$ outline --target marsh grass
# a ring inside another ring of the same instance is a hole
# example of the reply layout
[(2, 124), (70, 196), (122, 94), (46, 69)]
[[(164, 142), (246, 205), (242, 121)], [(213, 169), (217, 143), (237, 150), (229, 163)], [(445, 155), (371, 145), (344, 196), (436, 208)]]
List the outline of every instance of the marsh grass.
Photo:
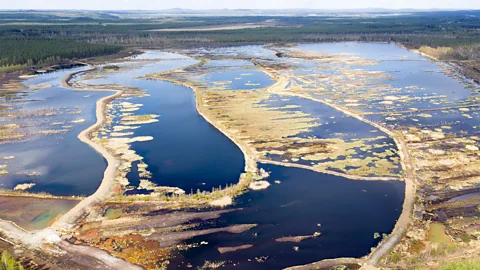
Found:
[(196, 269), (201, 270), (217, 269), (223, 267), (225, 264), (225, 262), (223, 261), (214, 262), (210, 261), (205, 261), (204, 265), (201, 266)]
[(477, 258), (461, 260), (462, 261), (457, 261), (448, 263), (440, 267), (440, 270), (473, 270), (480, 269), (480, 257), (477, 257)]
[(1, 257), (0, 266), (0, 270), (21, 270), (26, 269), (17, 261), (16, 261), (14, 257), (7, 251), (3, 251)]
[(19, 127), (18, 125), (14, 124), (8, 124), (6, 125), (0, 126), (0, 142), (6, 141), (19, 139), (24, 137), (26, 135), (18, 131)]
[(434, 48), (429, 46), (423, 46), (419, 48), (419, 51), (430, 56), (435, 58), (440, 59), (444, 58), (452, 49), (453, 48), (447, 47), (438, 47)]
[(145, 195), (137, 196), (120, 194), (111, 198), (111, 202), (123, 202), (146, 201), (155, 201), (168, 202), (172, 207), (176, 207), (179, 205), (205, 205), (213, 201), (217, 200), (226, 196), (234, 198), (246, 192), (249, 186), (253, 181), (258, 180), (262, 177), (254, 173), (248, 172), (241, 175), (239, 183), (232, 185), (228, 185), (224, 187), (213, 188), (211, 192), (198, 190), (189, 194), (174, 194), (170, 195), (153, 193), (150, 195)]
[[(450, 255), (455, 253), (461, 249), (460, 245), (453, 243), (449, 244), (440, 244), (432, 248), (426, 250), (422, 252), (417, 253), (405, 259), (404, 262), (408, 266), (407, 269), (423, 269), (426, 262), (438, 262)], [(401, 256), (395, 255), (397, 262), (402, 261)], [(390, 257), (390, 261), (394, 262), (393, 257), (392, 259), (393, 253)], [(471, 268), (474, 269), (480, 269), (480, 268)], [(456, 269), (455, 267), (450, 269)]]

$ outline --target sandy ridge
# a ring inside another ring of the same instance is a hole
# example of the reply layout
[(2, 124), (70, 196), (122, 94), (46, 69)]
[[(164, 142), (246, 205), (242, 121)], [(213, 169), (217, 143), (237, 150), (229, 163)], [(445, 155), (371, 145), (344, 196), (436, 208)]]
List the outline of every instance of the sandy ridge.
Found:
[[(106, 104), (119, 97), (123, 94), (123, 91), (117, 90), (100, 90), (103, 91), (112, 91), (116, 93), (99, 99), (96, 103), (96, 113), (97, 121), (91, 126), (81, 132), (78, 137), (81, 141), (87, 144), (103, 156), (107, 161), (107, 167), (100, 185), (96, 192), (83, 200), (73, 208), (58, 219), (50, 226), (53, 228), (60, 231), (67, 231), (73, 228), (75, 222), (86, 212), (93, 206), (109, 195), (115, 183), (115, 174), (120, 162), (102, 146), (92, 141), (89, 137), (90, 134), (97, 129), (104, 123), (106, 116)], [(74, 72), (67, 75), (62, 81), (62, 87), (83, 91), (93, 91), (86, 89), (78, 89), (73, 87), (69, 84), (69, 80), (75, 75), (85, 72), (89, 72), (97, 68), (90, 65), (90, 69), (84, 71)]]
[[(284, 95), (298, 96), (319, 102), (327, 105), (333, 108), (381, 130), (390, 136), (395, 142), (401, 153), (402, 166), (405, 171), (405, 180), (406, 184), (405, 199), (402, 213), (390, 237), (378, 247), (375, 251), (370, 254), (368, 262), (374, 265), (378, 263), (379, 259), (389, 252), (402, 237), (409, 222), (413, 207), (413, 202), (415, 191), (415, 180), (407, 149), (402, 139), (389, 130), (356, 114), (323, 100), (313, 98), (306, 95), (273, 91), (277, 88), (282, 87), (286, 80), (283, 78), (274, 78), (278, 81), (266, 90), (269, 92)], [(90, 133), (101, 125), (105, 119), (105, 105), (113, 99), (122, 95), (123, 91), (111, 90), (101, 90), (104, 91), (115, 91), (115, 94), (101, 99), (97, 101), (97, 107), (96, 111), (97, 119), (96, 123), (79, 134), (79, 139), (89, 145), (106, 158), (108, 163), (101, 185), (95, 193), (84, 200), (55, 222), (52, 227), (58, 230), (67, 230), (71, 228), (75, 221), (81, 217), (88, 209), (105, 197), (108, 196), (115, 182), (114, 177), (119, 161), (114, 157), (104, 148), (91, 141), (88, 137)], [(238, 140), (234, 133), (224, 128), (218, 123), (209, 118), (202, 109), (202, 105), (201, 92), (197, 88), (178, 81), (162, 78), (162, 79), (191, 88), (194, 92), (196, 100), (196, 105), (198, 113), (208, 122), (223, 133), (239, 147), (244, 154), (245, 158), (245, 171), (256, 171), (256, 163), (252, 155), (245, 145)], [(62, 82), (62, 86), (75, 89), (69, 85), (68, 82), (73, 76), (84, 71), (70, 73)], [(89, 90), (87, 89), (76, 89), (77, 90)], [(96, 68), (92, 67), (89, 71)], [(267, 70), (267, 74), (271, 75)]]
[[(210, 124), (230, 139), (234, 143), (238, 146), (244, 155), (245, 161), (245, 172), (257, 172), (257, 165), (255, 160), (254, 155), (243, 142), (239, 140), (235, 134), (231, 131), (227, 129), (211, 118), (204, 112), (203, 108), (203, 104), (201, 95), (201, 91), (196, 87), (192, 85), (173, 79), (163, 77), (157, 80), (167, 81), (192, 89), (194, 93), (196, 101), (196, 108), (198, 113)], [(175, 72), (176, 71), (171, 71), (167, 73)], [(183, 70), (184, 68), (178, 69)]]
[[(124, 91), (116, 90), (105, 90), (103, 89), (99, 91), (113, 91), (116, 93), (98, 100), (96, 104), (96, 115), (97, 119), (96, 123), (83, 131), (78, 136), (79, 139), (90, 146), (103, 156), (107, 161), (108, 165), (106, 169), (100, 186), (95, 193), (83, 200), (68, 212), (62, 216), (51, 225), (52, 228), (61, 231), (70, 231), (74, 226), (76, 221), (82, 217), (89, 209), (109, 195), (115, 183), (115, 175), (120, 162), (106, 150), (103, 146), (91, 141), (89, 137), (90, 133), (100, 127), (105, 120), (106, 116), (105, 107), (112, 100), (122, 95)], [(201, 93), (194, 87), (176, 81), (168, 80), (174, 83), (185, 86), (193, 90), (195, 95), (197, 112), (210, 124), (220, 131), (237, 145), (245, 156), (245, 172), (257, 172), (257, 165), (246, 147), (240, 143), (234, 134), (218, 125), (205, 114), (202, 109)], [(76, 75), (96, 70), (96, 66), (88, 65), (90, 69), (69, 73), (62, 81), (62, 86), (68, 88), (80, 91), (96, 91), (88, 89), (73, 87), (68, 82)], [(174, 70), (163, 73), (176, 72)], [(198, 63), (191, 65), (194, 66), (200, 64)]]
[[(90, 266), (97, 269), (144, 269), (139, 266), (113, 256), (107, 252), (94, 247), (73, 245), (63, 240), (58, 236), (58, 232), (71, 229), (76, 221), (91, 207), (103, 198), (109, 195), (115, 182), (115, 173), (120, 162), (107, 152), (107, 150), (89, 139), (89, 135), (103, 124), (106, 117), (105, 110), (107, 103), (123, 94), (123, 91), (111, 90), (101, 90), (115, 92), (114, 94), (102, 98), (96, 102), (96, 113), (97, 119), (96, 123), (81, 132), (78, 136), (79, 139), (90, 146), (102, 155), (107, 160), (108, 165), (100, 186), (94, 194), (83, 200), (68, 212), (55, 221), (50, 227), (40, 231), (32, 232), (28, 232), (14, 223), (9, 221), (4, 221), (0, 220), (0, 231), (7, 232), (8, 237), (18, 243), (22, 243), (29, 248), (43, 248), (43, 244), (54, 244), (59, 248), (61, 252), (67, 252), (79, 257), (89, 257), (93, 259)], [(89, 65), (91, 69), (70, 73), (62, 81), (62, 87), (78, 90), (93, 91), (86, 89), (76, 89), (70, 86), (68, 82), (74, 75), (96, 69), (95, 67)], [(14, 243), (5, 238), (4, 240), (14, 245)]]
[(301, 164), (284, 162), (269, 160), (260, 160), (257, 162), (265, 164), (270, 164), (287, 167), (291, 167), (304, 169), (314, 171), (321, 173), (337, 176), (345, 178), (352, 180), (371, 181), (397, 181), (402, 180), (401, 178), (397, 177), (385, 177), (365, 176), (351, 175), (334, 171), (321, 169), (306, 165)]
[[(336, 110), (337, 110), (381, 130), (392, 138), (397, 146), (403, 170), (405, 171), (404, 182), (405, 180), (405, 197), (402, 212), (394, 228), (388, 238), (384, 241), (371, 253), (367, 257), (367, 263), (373, 265), (377, 265), (380, 259), (389, 253), (400, 241), (403, 236), (406, 232), (413, 211), (416, 189), (416, 179), (408, 150), (402, 138), (388, 129), (361, 116), (334, 104), (321, 99), (314, 98), (307, 95), (282, 91), (288, 83), (287, 79), (283, 77), (278, 78), (267, 70), (263, 68), (263, 71), (278, 82), (267, 89), (268, 92), (281, 95), (301, 97), (325, 104)], [(307, 270), (312, 265), (305, 265)]]

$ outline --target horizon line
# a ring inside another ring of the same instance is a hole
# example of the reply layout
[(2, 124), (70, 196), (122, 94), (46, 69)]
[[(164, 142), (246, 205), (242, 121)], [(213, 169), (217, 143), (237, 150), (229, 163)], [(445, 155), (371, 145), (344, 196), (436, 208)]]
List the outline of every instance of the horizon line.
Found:
[(412, 8), (395, 8), (373, 7), (368, 7), (366, 8), (337, 8), (323, 9), (301, 8), (233, 8), (208, 8), (204, 9), (180, 8), (151, 9), (86, 9), (78, 8), (80, 9), (72, 8), (54, 9), (44, 8), (46, 9), (38, 8), (31, 9), (25, 8), (0, 8), (0, 11), (158, 11), (170, 11), (174, 10), (197, 11), (216, 11), (220, 10), (231, 11), (237, 11), (241, 10), (250, 11), (355, 11), (370, 10), (399, 11), (409, 10), (414, 11), (480, 11), (480, 8)]

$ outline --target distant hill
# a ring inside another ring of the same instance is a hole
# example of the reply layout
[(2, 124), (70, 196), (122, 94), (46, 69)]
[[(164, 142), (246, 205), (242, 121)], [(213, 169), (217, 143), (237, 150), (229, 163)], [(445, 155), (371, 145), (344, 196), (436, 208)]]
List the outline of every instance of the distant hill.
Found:
[(141, 14), (155, 16), (167, 15), (188, 16), (307, 16), (342, 15), (368, 14), (387, 15), (397, 15), (417, 13), (462, 13), (473, 16), (480, 16), (480, 10), (457, 10), (435, 9), (397, 9), (375, 8), (351, 9), (210, 9), (200, 10), (192, 9), (172, 8), (174, 9), (154, 10), (96, 10), (0, 10), (0, 13), (19, 13), (52, 14), (62, 13), (62, 15), (68, 14), (72, 17), (91, 17), (105, 19), (116, 19), (116, 16), (132, 16)]

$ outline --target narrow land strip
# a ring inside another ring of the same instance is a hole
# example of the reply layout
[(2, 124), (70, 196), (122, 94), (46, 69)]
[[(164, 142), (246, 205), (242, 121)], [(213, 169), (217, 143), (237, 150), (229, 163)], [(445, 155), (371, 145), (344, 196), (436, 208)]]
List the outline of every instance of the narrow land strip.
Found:
[[(59, 218), (51, 227), (59, 231), (72, 229), (73, 224), (91, 207), (109, 195), (115, 183), (115, 176), (119, 161), (102, 146), (93, 142), (89, 137), (90, 134), (97, 129), (104, 123), (106, 116), (106, 104), (119, 97), (123, 94), (123, 91), (111, 90), (101, 90), (104, 91), (114, 91), (115, 93), (109, 96), (104, 97), (97, 101), (96, 106), (96, 114), (97, 120), (95, 124), (82, 131), (78, 136), (81, 141), (87, 144), (103, 156), (106, 160), (108, 165), (104, 173), (104, 176), (99, 187), (95, 193), (83, 200), (68, 212)], [(63, 79), (62, 84), (65, 87), (71, 88), (69, 81), (72, 77), (80, 72), (75, 72), (68, 75)], [(96, 68), (91, 66), (89, 70), (81, 72), (91, 71)], [(79, 89), (73, 88), (76, 90), (88, 90), (86, 89)]]
[(94, 247), (75, 245), (69, 243), (59, 237), (55, 231), (48, 229), (36, 232), (27, 232), (12, 222), (4, 221), (0, 221), (0, 231), (8, 232), (8, 239), (1, 239), (13, 245), (22, 245), (28, 248), (35, 249), (39, 249), (44, 248), (44, 245), (49, 245), (48, 249), (55, 253), (61, 254), (66, 252), (76, 260), (82, 260), (82, 257), (88, 257), (91, 269), (112, 269), (139, 270), (144, 268), (132, 264), (126, 261), (112, 256), (105, 251), (99, 249)]
[[(143, 268), (113, 256), (107, 252), (94, 247), (74, 245), (63, 240), (58, 236), (58, 232), (71, 230), (78, 219), (87, 212), (89, 208), (93, 206), (110, 194), (115, 181), (115, 175), (119, 162), (116, 158), (111, 155), (106, 149), (90, 140), (89, 135), (104, 123), (106, 116), (106, 104), (122, 95), (124, 91), (110, 90), (103, 91), (114, 91), (115, 93), (100, 99), (96, 104), (96, 115), (97, 119), (96, 123), (81, 132), (78, 136), (79, 139), (90, 146), (98, 152), (106, 159), (108, 164), (106, 169), (100, 186), (94, 194), (83, 200), (53, 223), (51, 227), (40, 231), (32, 232), (27, 232), (15, 224), (11, 222), (0, 221), (0, 231), (6, 231), (9, 239), (28, 248), (37, 249), (43, 249), (44, 245), (48, 244), (52, 245), (61, 252), (66, 252), (80, 260), (86, 256), (91, 263), (90, 267), (100, 269), (127, 269), (138, 270)], [(96, 68), (91, 66), (90, 70), (71, 73), (63, 79), (62, 84), (65, 87), (71, 88), (68, 82), (75, 74), (92, 70)], [(75, 89), (78, 90), (88, 90), (86, 89)], [(53, 253), (58, 251), (51, 250)]]
[[(277, 78), (277, 82), (266, 91), (282, 95), (298, 96), (322, 103), (379, 129), (390, 136), (395, 142), (400, 151), (400, 155), (405, 174), (406, 189), (405, 194), (405, 199), (402, 213), (390, 237), (377, 248), (370, 256), (368, 262), (375, 265), (400, 239), (404, 232), (409, 221), (412, 210), (413, 203), (414, 187), (414, 178), (408, 152), (402, 139), (391, 131), (358, 115), (323, 100), (317, 99), (301, 94), (285, 92), (282, 90), (287, 86), (285, 78)], [(97, 103), (97, 122), (93, 125), (85, 130), (79, 135), (79, 139), (89, 145), (101, 154), (107, 159), (108, 165), (101, 184), (98, 190), (92, 195), (81, 202), (69, 212), (56, 221), (52, 227), (58, 230), (69, 230), (76, 221), (91, 207), (97, 203), (102, 199), (108, 196), (114, 183), (114, 178), (118, 162), (107, 150), (91, 141), (88, 136), (92, 131), (101, 126), (105, 118), (105, 105), (113, 99), (122, 95), (122, 91), (115, 91), (115, 94), (101, 99)], [(197, 111), (205, 119), (229, 138), (240, 147), (245, 156), (246, 164), (246, 171), (256, 171), (256, 163), (252, 155), (250, 155), (246, 145), (240, 142), (235, 135), (208, 117), (203, 111), (201, 92), (196, 88), (181, 82), (171, 80), (172, 82), (186, 86), (192, 89), (195, 94)], [(75, 74), (70, 74), (64, 80), (62, 84), (66, 87), (72, 87), (67, 83)], [(325, 173), (335, 174), (330, 171)], [(88, 90), (86, 89), (76, 89), (79, 90)], [(312, 169), (308, 165), (308, 169)]]
[(455, 109), (467, 108), (471, 108), (480, 107), (480, 104), (471, 104), (467, 105), (463, 105), (446, 107), (433, 108), (423, 109), (411, 110), (397, 111), (377, 112), (366, 112), (360, 113), (358, 114), (365, 115), (380, 115), (401, 114), (416, 113), (420, 112), (439, 111)]
[(393, 247), (400, 242), (407, 229), (413, 210), (416, 188), (416, 182), (412, 164), (408, 150), (402, 138), (388, 129), (361, 116), (334, 104), (321, 99), (314, 98), (307, 95), (289, 92), (284, 91), (288, 83), (287, 79), (283, 77), (278, 78), (267, 70), (263, 69), (266, 74), (278, 81), (266, 90), (269, 92), (281, 95), (301, 97), (325, 104), (349, 116), (353, 117), (382, 131), (392, 138), (397, 146), (402, 166), (405, 173), (404, 182), (405, 180), (405, 197), (402, 212), (390, 236), (377, 247), (368, 257), (367, 263), (373, 265), (377, 265), (380, 259), (384, 256), (388, 254)]
[(307, 165), (292, 163), (283, 162), (270, 160), (259, 160), (258, 162), (265, 164), (270, 164), (287, 167), (293, 167), (298, 168), (315, 171), (321, 173), (333, 175), (353, 180), (374, 181), (399, 181), (403, 179), (396, 177), (387, 177), (363, 176), (351, 175), (330, 170), (326, 170), (317, 168)]

